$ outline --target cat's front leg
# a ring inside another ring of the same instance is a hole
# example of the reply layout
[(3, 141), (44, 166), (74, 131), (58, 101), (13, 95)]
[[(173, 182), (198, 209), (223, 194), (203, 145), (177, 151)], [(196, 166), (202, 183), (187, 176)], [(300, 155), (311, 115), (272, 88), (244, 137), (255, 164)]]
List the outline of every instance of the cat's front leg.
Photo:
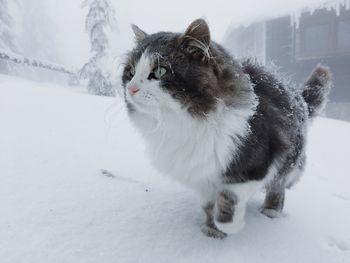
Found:
[(229, 191), (225, 190), (220, 193), (215, 205), (214, 212), (214, 223), (218, 229), (228, 234), (233, 234), (239, 232), (244, 226), (244, 218), (246, 206), (246, 202), (240, 201), (237, 196), (233, 193)]
[(216, 201), (214, 212), (214, 222), (217, 228), (222, 231), (228, 234), (232, 234), (238, 232), (244, 227), (245, 223), (244, 219), (246, 210), (246, 206), (248, 201), (253, 194), (263, 185), (263, 181), (249, 181), (242, 183), (230, 184), (226, 185), (219, 195)]
[(206, 214), (206, 220), (205, 224), (202, 225), (201, 230), (206, 236), (215, 238), (222, 239), (226, 237), (228, 235), (227, 234), (221, 231), (215, 226), (214, 219), (214, 206), (215, 206), (213, 202), (208, 202), (203, 208)]

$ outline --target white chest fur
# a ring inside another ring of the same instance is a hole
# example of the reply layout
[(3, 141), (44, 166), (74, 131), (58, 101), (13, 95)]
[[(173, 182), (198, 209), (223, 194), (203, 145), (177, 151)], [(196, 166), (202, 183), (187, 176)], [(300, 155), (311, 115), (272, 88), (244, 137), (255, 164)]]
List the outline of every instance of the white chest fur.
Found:
[(179, 111), (175, 114), (172, 110), (162, 110), (156, 118), (142, 113), (137, 112), (132, 114), (131, 118), (146, 140), (151, 159), (154, 165), (161, 173), (166, 174), (195, 189), (205, 198), (209, 198), (214, 195), (221, 184), (220, 176), (234, 157), (240, 142), (239, 139), (245, 136), (249, 131), (247, 119), (252, 115), (252, 110), (238, 110), (231, 108), (227, 108), (219, 103), (217, 110), (209, 115), (206, 120), (195, 119), (184, 111)]

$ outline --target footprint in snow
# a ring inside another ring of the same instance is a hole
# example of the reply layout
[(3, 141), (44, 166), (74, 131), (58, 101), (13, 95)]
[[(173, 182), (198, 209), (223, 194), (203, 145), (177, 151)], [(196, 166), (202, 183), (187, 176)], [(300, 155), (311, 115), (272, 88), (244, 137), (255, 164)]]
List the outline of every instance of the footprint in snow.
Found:
[(345, 195), (341, 194), (333, 194), (333, 196), (344, 201), (349, 201), (350, 199), (350, 198)]
[(116, 174), (104, 169), (101, 169), (100, 172), (101, 175), (108, 177), (112, 179), (116, 179), (122, 181), (124, 181), (130, 183), (137, 184), (145, 188), (145, 192), (149, 192), (149, 188), (145, 186), (142, 182), (137, 181), (133, 179), (127, 178)]
[(340, 250), (345, 252), (346, 251), (350, 250), (350, 248), (349, 243), (344, 240), (340, 240), (342, 239), (332, 237), (328, 237), (328, 242), (327, 242), (329, 247), (336, 248)]

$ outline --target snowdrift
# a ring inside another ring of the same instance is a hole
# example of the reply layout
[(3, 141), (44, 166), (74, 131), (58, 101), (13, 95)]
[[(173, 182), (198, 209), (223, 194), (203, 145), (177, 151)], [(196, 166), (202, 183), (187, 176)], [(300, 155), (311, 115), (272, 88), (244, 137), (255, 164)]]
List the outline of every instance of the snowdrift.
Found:
[[(223, 240), (209, 239), (201, 233), (199, 227), (205, 218), (196, 197), (192, 192), (153, 171), (145, 155), (142, 141), (129, 122), (122, 101), (117, 99), (92, 96), (74, 88), (35, 83), (0, 75), (0, 208), (0, 263), (24, 262), (29, 263), (72, 262), (76, 263), (103, 262), (260, 262), (333, 262), (350, 262), (350, 178), (348, 169), (350, 152), (350, 123), (320, 118), (314, 122), (309, 132), (307, 169), (300, 183), (287, 192), (285, 212), (282, 218), (272, 220), (260, 214), (259, 209), (264, 195), (258, 193), (249, 203), (244, 231)], [(100, 169), (106, 169), (114, 174), (102, 174)]]

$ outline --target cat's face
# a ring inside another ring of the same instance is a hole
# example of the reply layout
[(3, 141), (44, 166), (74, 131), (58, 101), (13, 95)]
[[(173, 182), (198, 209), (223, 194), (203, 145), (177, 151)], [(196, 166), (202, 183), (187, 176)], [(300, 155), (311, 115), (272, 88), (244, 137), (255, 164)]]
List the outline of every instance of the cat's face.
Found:
[(128, 56), (128, 60), (125, 66), (122, 79), (125, 90), (125, 98), (131, 115), (134, 111), (140, 111), (145, 113), (154, 114), (160, 110), (181, 111), (185, 111), (195, 117), (203, 117), (215, 108), (220, 91), (220, 86), (219, 79), (223, 73), (220, 69), (220, 58), (215, 50), (215, 59), (213, 52), (213, 43), (211, 43), (209, 29), (207, 23), (200, 19), (193, 22), (183, 34), (161, 32), (149, 36), (137, 27), (133, 26), (136, 37), (136, 46)]

